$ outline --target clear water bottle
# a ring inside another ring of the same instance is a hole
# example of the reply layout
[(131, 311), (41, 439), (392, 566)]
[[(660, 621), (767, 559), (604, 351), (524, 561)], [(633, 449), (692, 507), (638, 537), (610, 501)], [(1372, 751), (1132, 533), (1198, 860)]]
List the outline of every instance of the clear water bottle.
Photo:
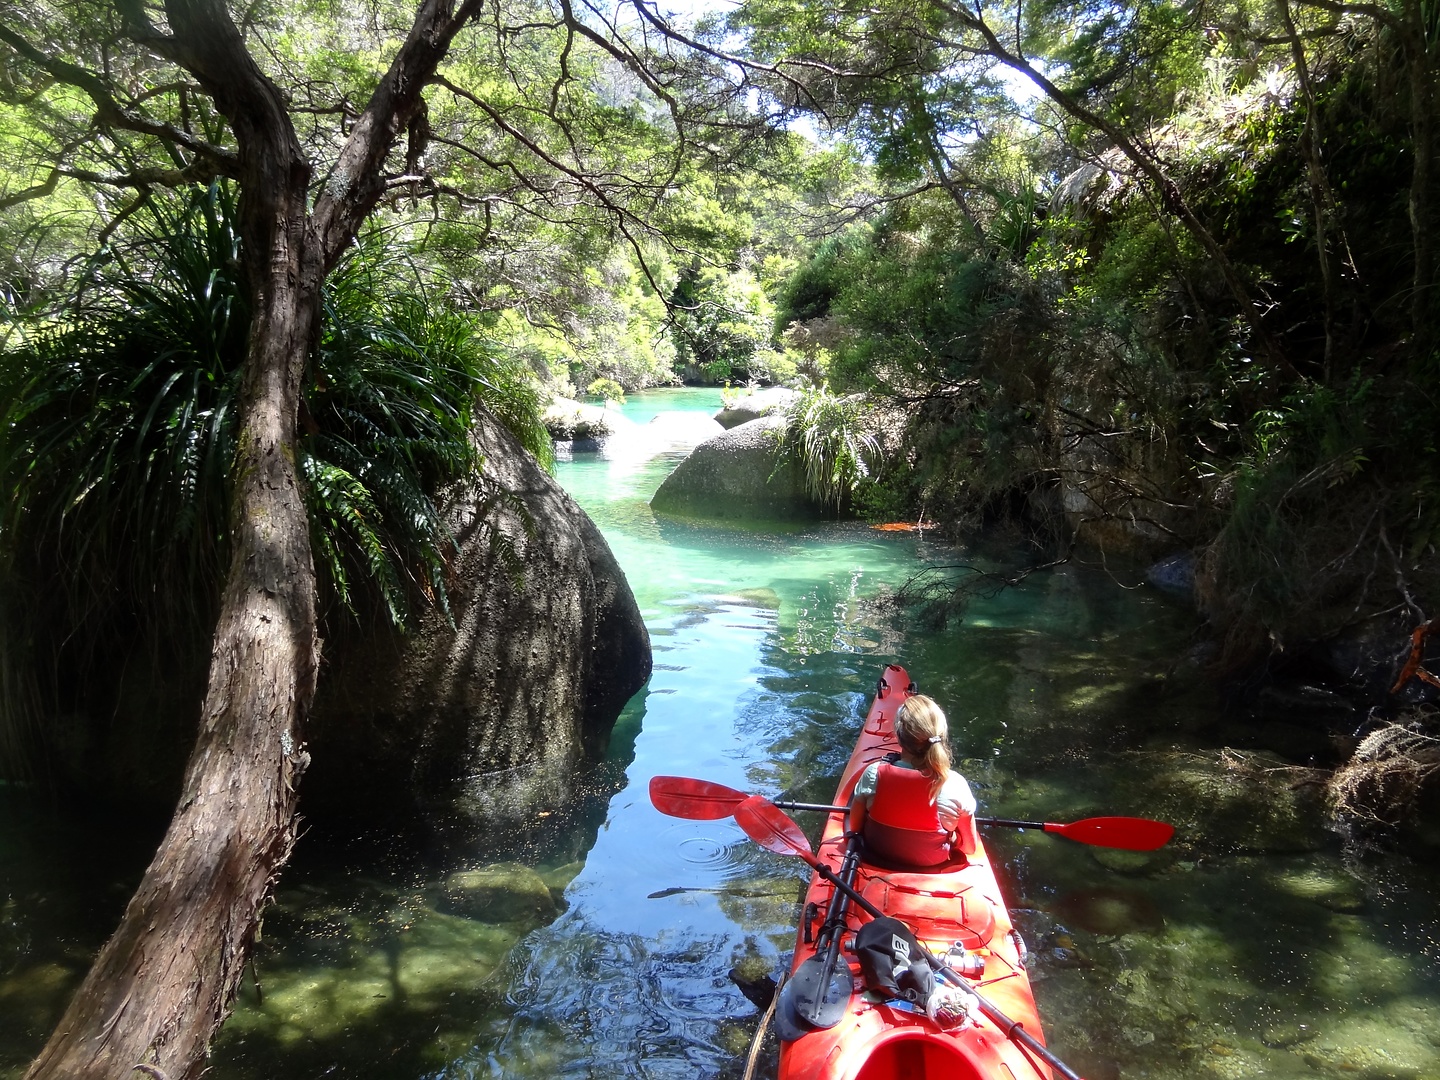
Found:
[(978, 953), (970, 952), (960, 940), (951, 945), (944, 958), (946, 966), (962, 977), (973, 980), (979, 980), (983, 975), (986, 959)]

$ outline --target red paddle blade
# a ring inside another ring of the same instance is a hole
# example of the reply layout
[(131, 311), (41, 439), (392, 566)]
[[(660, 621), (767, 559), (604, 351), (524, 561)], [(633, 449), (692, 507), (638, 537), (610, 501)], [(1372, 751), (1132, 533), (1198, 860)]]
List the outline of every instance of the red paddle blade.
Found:
[(1117, 816), (1089, 818), (1067, 824), (1045, 823), (1044, 830), (1082, 843), (1127, 850), (1146, 851), (1158, 849), (1170, 840), (1174, 833), (1174, 827), (1168, 823), (1142, 818)]
[(654, 807), (666, 815), (697, 820), (715, 820), (730, 816), (747, 797), (746, 793), (709, 781), (673, 776), (654, 776), (649, 783), (649, 797)]
[(807, 837), (796, 823), (762, 796), (756, 795), (745, 799), (734, 810), (735, 819), (746, 834), (763, 848), (779, 854), (800, 856), (813, 865), (816, 861)]

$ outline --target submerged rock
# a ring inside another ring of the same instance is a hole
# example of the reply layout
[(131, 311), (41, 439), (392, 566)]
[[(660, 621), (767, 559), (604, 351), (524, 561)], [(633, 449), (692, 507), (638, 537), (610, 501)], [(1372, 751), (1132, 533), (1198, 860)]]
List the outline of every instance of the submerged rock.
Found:
[(1345, 914), (1358, 914), (1368, 906), (1364, 889), (1358, 880), (1337, 867), (1331, 868), (1324, 864), (1314, 863), (1270, 870), (1271, 876), (1281, 890), (1293, 896), (1308, 900), (1329, 911)]
[(1277, 756), (1264, 752), (1229, 749), (1217, 751), (1148, 751), (1135, 753), (1139, 804), (1152, 808), (1151, 815), (1177, 827), (1172, 846), (1178, 851), (1214, 853), (1278, 853), (1315, 851), (1326, 845), (1328, 815), (1324, 803), (1324, 772), (1292, 765)]
[(1180, 598), (1193, 600), (1195, 591), (1196, 569), (1196, 558), (1193, 552), (1185, 551), (1167, 556), (1150, 566), (1146, 572), (1146, 581), (1157, 589)]
[(504, 862), (472, 870), (458, 871), (446, 877), (436, 908), (442, 912), (493, 923), (523, 922), (537, 924), (553, 919), (558, 912), (551, 890), (535, 869), (516, 862)]
[(1072, 891), (1058, 898), (1052, 906), (1053, 913), (1065, 923), (1093, 933), (1105, 935), (1120, 935), (1134, 933), (1161, 933), (1165, 928), (1165, 920), (1150, 895), (1141, 889), (1116, 887), (1097, 887)]

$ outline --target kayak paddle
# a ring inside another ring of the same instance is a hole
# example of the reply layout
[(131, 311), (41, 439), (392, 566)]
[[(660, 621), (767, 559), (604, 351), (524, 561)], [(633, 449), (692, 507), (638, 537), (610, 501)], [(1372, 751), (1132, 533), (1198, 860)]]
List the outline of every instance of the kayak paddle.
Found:
[[(977, 817), (976, 822), (981, 826), (1039, 830), (1087, 845), (1139, 851), (1157, 850), (1171, 839), (1175, 828), (1168, 823), (1136, 817), (1102, 816), (1066, 823), (1058, 823)], [(751, 794), (710, 781), (675, 776), (655, 776), (648, 782), (651, 804), (667, 815), (696, 820), (714, 820), (730, 816)], [(842, 806), (773, 800), (772, 805), (784, 810), (801, 810), (840, 813), (849, 809)]]
[[(779, 854), (800, 856), (818, 873), (874, 918), (885, 917), (885, 913), (856, 890), (814, 855), (808, 840), (797, 824), (764, 796), (754, 795), (743, 800), (734, 810), (735, 819), (746, 835), (766, 849)], [(1017, 1022), (1008, 1017), (960, 975), (936, 957), (920, 942), (921, 953), (932, 968), (946, 975), (959, 987), (974, 997), (982, 1012), (1006, 1037), (1037, 1056), (1067, 1080), (1084, 1080)]]
[[(791, 994), (795, 1013), (812, 1028), (823, 1029), (835, 1026), (844, 1016), (854, 987), (848, 963), (839, 959), (850, 895), (838, 889), (832, 893), (821, 935), (828, 935), (823, 955), (818, 951), (799, 965), (781, 992)], [(859, 861), (858, 846), (852, 841), (847, 844), (839, 876), (848, 885), (853, 885)]]
[(988, 826), (1024, 829), (1036, 829), (1089, 845), (1139, 851), (1153, 851), (1166, 844), (1174, 834), (1174, 826), (1164, 822), (1136, 817), (1102, 816), (1083, 819), (1070, 823), (1053, 823), (990, 818), (976, 818), (977, 823)]

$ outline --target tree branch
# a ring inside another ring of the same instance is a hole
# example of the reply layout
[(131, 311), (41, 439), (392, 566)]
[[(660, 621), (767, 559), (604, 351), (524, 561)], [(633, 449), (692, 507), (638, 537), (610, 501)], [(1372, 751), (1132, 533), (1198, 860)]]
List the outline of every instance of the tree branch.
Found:
[(483, 0), (464, 0), (453, 13), (451, 0), (424, 0), (408, 35), (345, 142), (315, 204), (313, 214), (327, 269), (333, 266), (383, 192), (382, 164), (421, 104), (424, 86), (431, 81), (456, 34), (479, 12)]
[(143, 117), (122, 105), (113, 97), (105, 80), (87, 69), (45, 54), (8, 27), (0, 24), (0, 38), (26, 60), (59, 82), (82, 90), (96, 106), (96, 126), (117, 128), (148, 136), (184, 149), (213, 163), (214, 173), (232, 177), (238, 175), (238, 164), (235, 152), (198, 138), (188, 131)]

